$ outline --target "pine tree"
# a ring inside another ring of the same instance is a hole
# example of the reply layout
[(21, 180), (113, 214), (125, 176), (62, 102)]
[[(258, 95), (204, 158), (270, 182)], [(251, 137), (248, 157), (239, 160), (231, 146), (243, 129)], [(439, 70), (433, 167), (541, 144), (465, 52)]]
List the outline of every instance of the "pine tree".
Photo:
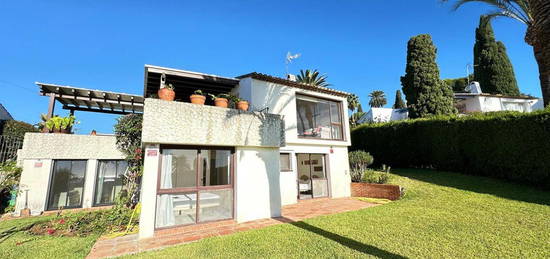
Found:
[(479, 82), (483, 92), (487, 93), (509, 95), (516, 96), (520, 94), (512, 65), (506, 52), (506, 49), (503, 43), (495, 40), (494, 33), (488, 16), (481, 16), (479, 25), (476, 31), (476, 41), (474, 47), (474, 80)]
[(396, 93), (395, 102), (393, 106), (394, 109), (402, 109), (406, 108), (406, 105), (402, 98), (402, 95), (400, 90), (397, 90)]
[(422, 117), (430, 115), (449, 114), (456, 112), (453, 102), (453, 92), (449, 85), (444, 82), (440, 79), (439, 69), (436, 60), (436, 47), (434, 46), (430, 35), (426, 34), (422, 34), (411, 38), (408, 43), (406, 73), (401, 79), (402, 88), (406, 98), (409, 111), (409, 116), (412, 118)]

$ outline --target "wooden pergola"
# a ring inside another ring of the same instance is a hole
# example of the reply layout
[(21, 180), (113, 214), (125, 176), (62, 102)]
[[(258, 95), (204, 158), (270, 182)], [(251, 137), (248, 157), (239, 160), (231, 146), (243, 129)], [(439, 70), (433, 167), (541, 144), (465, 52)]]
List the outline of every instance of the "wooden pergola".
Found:
[(53, 117), (56, 100), (63, 105), (63, 109), (69, 110), (72, 115), (76, 111), (82, 111), (124, 115), (134, 113), (143, 113), (144, 97), (139, 95), (133, 95), (129, 94), (105, 91), (81, 88), (36, 82), (40, 89), (40, 95), (50, 97), (47, 116), (49, 118)]

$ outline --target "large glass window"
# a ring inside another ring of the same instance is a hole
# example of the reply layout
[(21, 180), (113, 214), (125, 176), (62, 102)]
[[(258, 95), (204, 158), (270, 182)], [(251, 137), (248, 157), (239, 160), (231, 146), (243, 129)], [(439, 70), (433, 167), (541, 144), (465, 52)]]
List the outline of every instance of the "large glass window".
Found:
[(54, 210), (66, 208), (76, 208), (82, 206), (82, 199), (86, 169), (86, 160), (54, 160), (54, 166), (52, 174), (52, 180), (50, 186), (48, 202), (48, 210)]
[(342, 134), (342, 128), (341, 103), (339, 102), (301, 95), (297, 95), (297, 114), (298, 136), (306, 138), (314, 138), (339, 140), (343, 139)]
[(162, 149), (162, 164), (159, 181), (155, 226), (159, 228), (233, 218), (233, 197), (232, 160), (233, 150), (226, 148), (217, 148), (189, 149)]
[(127, 169), (127, 162), (123, 160), (106, 160), (104, 161), (99, 161), (97, 179), (95, 189), (94, 206), (103, 205), (109, 205), (113, 204), (117, 194), (122, 190), (123, 184), (124, 174)]

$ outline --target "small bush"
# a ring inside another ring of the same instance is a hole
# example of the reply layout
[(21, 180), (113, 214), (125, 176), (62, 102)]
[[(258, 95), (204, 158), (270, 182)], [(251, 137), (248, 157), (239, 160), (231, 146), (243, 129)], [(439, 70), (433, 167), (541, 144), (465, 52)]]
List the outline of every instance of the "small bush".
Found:
[(390, 178), (390, 176), (388, 172), (384, 172), (376, 171), (371, 169), (367, 169), (369, 170), (364, 171), (362, 181), (368, 183), (380, 184), (384, 184), (388, 182)]
[(114, 208), (112, 209), (87, 212), (69, 213), (71, 214), (61, 215), (47, 222), (35, 225), (29, 231), (34, 234), (41, 235), (74, 236), (85, 236), (95, 234), (100, 235), (106, 233), (125, 231), (128, 226), (136, 227), (139, 219), (139, 213), (135, 213), (133, 217), (134, 210), (126, 208)]
[(374, 158), (367, 152), (358, 150), (358, 151), (349, 152), (349, 161), (351, 173), (350, 174), (353, 182), (357, 182), (361, 181), (363, 173), (363, 172), (368, 169), (366, 168), (374, 162)]

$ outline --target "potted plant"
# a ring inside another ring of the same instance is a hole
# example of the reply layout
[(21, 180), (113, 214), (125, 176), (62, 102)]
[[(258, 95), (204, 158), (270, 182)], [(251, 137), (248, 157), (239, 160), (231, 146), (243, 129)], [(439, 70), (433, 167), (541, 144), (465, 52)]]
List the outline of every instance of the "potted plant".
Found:
[(54, 116), (51, 118), (47, 120), (45, 125), (49, 132), (58, 133), (64, 133), (66, 134), (71, 132), (71, 129), (74, 124), (75, 120), (75, 116), (69, 115), (71, 116), (64, 117)]
[(228, 98), (231, 97), (227, 94), (223, 94), (224, 93), (220, 94), (216, 95), (218, 96), (211, 94), (208, 95), (214, 100), (215, 106), (220, 107), (227, 108), (229, 103)]
[(158, 90), (158, 95), (161, 100), (172, 101), (175, 99), (175, 93), (174, 88), (172, 84), (168, 84)]
[(248, 101), (241, 99), (235, 95), (229, 94), (228, 97), (231, 103), (229, 107), (245, 111), (247, 111), (249, 107), (249, 105)]
[(191, 95), (190, 98), (191, 103), (196, 104), (204, 105), (206, 98), (203, 93), (202, 90), (197, 90), (193, 92), (195, 93)]
[(240, 110), (247, 111), (249, 107), (249, 102), (245, 100), (241, 99), (239, 99), (237, 103), (237, 108)]

